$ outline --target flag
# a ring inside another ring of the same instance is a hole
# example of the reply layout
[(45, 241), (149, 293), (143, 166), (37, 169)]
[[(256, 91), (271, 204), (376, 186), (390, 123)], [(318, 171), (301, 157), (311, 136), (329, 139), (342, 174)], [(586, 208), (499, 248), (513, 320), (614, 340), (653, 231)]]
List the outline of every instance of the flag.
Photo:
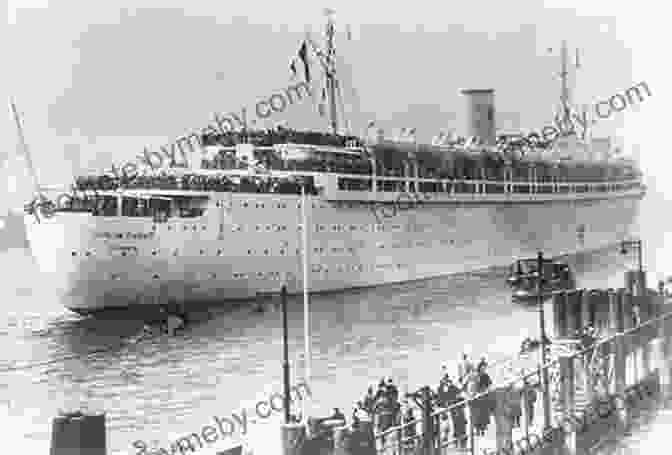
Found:
[(305, 78), (306, 82), (310, 83), (310, 76), (308, 58), (307, 54), (308, 52), (307, 44), (305, 40), (304, 40), (298, 52), (298, 56), (302, 61), (304, 66), (305, 74)]
[(296, 66), (296, 60), (297, 59), (293, 58), (290, 63), (290, 69), (292, 72), (292, 79), (294, 79), (295, 78), (297, 73)]

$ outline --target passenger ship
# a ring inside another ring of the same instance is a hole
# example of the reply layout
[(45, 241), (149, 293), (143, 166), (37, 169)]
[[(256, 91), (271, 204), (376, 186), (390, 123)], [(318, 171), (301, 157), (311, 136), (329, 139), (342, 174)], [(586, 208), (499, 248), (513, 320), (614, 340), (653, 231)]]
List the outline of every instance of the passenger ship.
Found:
[[(596, 153), (594, 145), (570, 136), (529, 148), (495, 134), (493, 90), (464, 90), (469, 122), (468, 140), (453, 138), (428, 144), (385, 139), (381, 130), (375, 139), (338, 134), (337, 95), (340, 90), (334, 63), (334, 23), (328, 19), (326, 52), (310, 41), (324, 68), (330, 115), (331, 133), (302, 132), (286, 129), (270, 131), (241, 131), (201, 137), (202, 148), (218, 152), (187, 167), (148, 171), (143, 175), (120, 179), (104, 175), (77, 179), (75, 196), (66, 205), (50, 211), (41, 191), (24, 218), (32, 251), (42, 271), (57, 277), (58, 294), (69, 309), (84, 314), (114, 308), (163, 305), (167, 302), (212, 303), (252, 298), (259, 293), (276, 292), (284, 282), (290, 293), (301, 293), (306, 284), (313, 293), (417, 280), (507, 264), (519, 257), (533, 256), (541, 249), (547, 257), (605, 247), (628, 237), (636, 220), (639, 202), (646, 192), (636, 163)], [(563, 84), (563, 109), (569, 114), (568, 91)], [(563, 74), (567, 64), (563, 46)]]

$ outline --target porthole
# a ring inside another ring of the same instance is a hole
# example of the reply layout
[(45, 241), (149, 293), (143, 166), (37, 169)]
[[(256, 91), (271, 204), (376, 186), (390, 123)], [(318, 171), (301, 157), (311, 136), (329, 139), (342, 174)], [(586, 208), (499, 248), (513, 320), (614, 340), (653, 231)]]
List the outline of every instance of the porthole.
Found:
[(248, 255), (251, 255), (252, 254), (252, 250), (248, 249), (247, 251)]
[(124, 250), (121, 254), (122, 256), (126, 256), (127, 254), (126, 250), (125, 252)]
[(280, 252), (281, 255), (284, 255), (285, 254), (285, 250), (283, 249), (281, 249)]
[(87, 257), (91, 255), (91, 252), (87, 251), (85, 254)]
[(178, 256), (178, 250), (174, 250), (173, 255), (174, 256)]
[(78, 254), (74, 251), (73, 250), (72, 255), (73, 257), (77, 255)]
[(167, 227), (168, 232), (169, 231), (172, 229), (170, 225)]
[(202, 249), (200, 251), (201, 256), (202, 255), (206, 252)]
[(265, 255), (268, 255), (269, 254), (269, 250), (267, 249), (265, 249), (264, 252)]
[(155, 256), (157, 255), (157, 251), (155, 249), (153, 252), (152, 250), (152, 255)]
[(117, 236), (116, 237), (119, 239), (123, 238), (123, 234), (119, 233), (115, 235)]
[(215, 279), (216, 278), (216, 274), (214, 273), (210, 273), (210, 277), (211, 279)]
[(217, 255), (221, 255), (220, 256), (222, 255), (222, 250), (220, 249), (217, 250)]
[(249, 202), (243, 202), (242, 206), (246, 208), (247, 208), (249, 204), (247, 203)]
[(159, 279), (159, 275), (158, 274), (154, 274), (153, 277), (153, 279)]
[(197, 226), (195, 224), (193, 227), (193, 231), (196, 231), (197, 230)]
[(206, 230), (206, 226), (204, 224), (202, 227), (203, 232), (204, 231)]
[(183, 226), (183, 230), (186, 231), (187, 231), (188, 227), (187, 226)]

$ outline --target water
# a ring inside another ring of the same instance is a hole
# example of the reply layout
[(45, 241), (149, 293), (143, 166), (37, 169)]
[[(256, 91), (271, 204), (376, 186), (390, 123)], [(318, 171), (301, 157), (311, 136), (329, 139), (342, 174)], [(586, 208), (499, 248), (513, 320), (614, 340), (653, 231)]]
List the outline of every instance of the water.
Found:
[[(250, 418), (256, 402), (282, 390), (282, 318), (277, 308), (258, 314), (246, 307), (218, 310), (211, 319), (196, 324), (182, 335), (135, 342), (142, 325), (137, 321), (83, 319), (68, 312), (50, 297), (47, 287), (33, 282), (40, 279), (25, 255), (15, 252), (9, 261), (16, 277), (0, 291), (4, 306), (0, 314), (1, 367), (20, 367), (15, 371), (0, 373), (0, 418), (6, 446), (27, 453), (48, 453), (51, 420), (60, 409), (106, 410), (108, 417), (108, 453), (140, 453), (131, 444), (137, 440), (167, 448), (173, 440), (213, 424), (213, 416), (229, 416), (245, 407)], [(354, 402), (362, 398), (369, 384), (391, 375), (404, 391), (424, 384), (437, 385), (443, 363), (454, 373), (458, 356), (464, 350), (479, 358), (484, 353), (492, 363), (516, 351), (525, 336), (537, 336), (538, 318), (535, 310), (511, 304), (502, 269), (485, 272), (315, 297), (312, 301), (312, 389), (315, 414), (326, 415), (338, 406), (349, 416)], [(623, 272), (634, 257), (623, 256), (614, 250), (578, 257), (575, 266), (580, 287), (623, 287)], [(642, 218), (659, 220), (644, 226), (645, 262), (656, 272), (670, 272), (664, 241), (667, 231), (660, 225), (662, 201), (654, 205), (644, 201)], [(303, 377), (303, 310), (301, 297), (289, 299), (289, 346), (293, 379)], [(263, 455), (279, 454), (279, 433), (277, 425), (281, 417), (277, 412), (271, 418), (248, 423), (247, 443)], [(27, 316), (33, 313), (41, 316), (27, 328), (6, 328), (11, 313)], [(649, 273), (650, 287), (662, 276), (657, 273)], [(30, 362), (43, 362), (32, 368), (20, 368)], [(95, 350), (103, 351), (95, 355), (85, 355)], [(233, 444), (227, 440), (217, 447)]]

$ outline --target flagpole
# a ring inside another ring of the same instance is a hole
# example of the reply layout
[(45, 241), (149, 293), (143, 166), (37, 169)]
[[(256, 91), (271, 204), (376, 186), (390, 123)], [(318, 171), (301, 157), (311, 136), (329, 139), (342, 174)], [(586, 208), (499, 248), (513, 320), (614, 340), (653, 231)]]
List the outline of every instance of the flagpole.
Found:
[(17, 128), (18, 133), (21, 144), (22, 153), (26, 162), (27, 167), (30, 174), (33, 185), (34, 193), (35, 196), (40, 196), (41, 192), (40, 189), (39, 184), (30, 153), (26, 142), (21, 123), (14, 101), (10, 99), (10, 103), (14, 118)]
[[(303, 271), (303, 289), (304, 311), (304, 316), (305, 370), (305, 380), (306, 384), (310, 384), (311, 372), (310, 328), (309, 297), (308, 291), (309, 285), (309, 274), (308, 270), (309, 250), (308, 237), (307, 212), (307, 200), (305, 186), (306, 183), (304, 179), (301, 186), (301, 205), (302, 229)], [(309, 409), (305, 400), (304, 403), (304, 418), (307, 418)]]

